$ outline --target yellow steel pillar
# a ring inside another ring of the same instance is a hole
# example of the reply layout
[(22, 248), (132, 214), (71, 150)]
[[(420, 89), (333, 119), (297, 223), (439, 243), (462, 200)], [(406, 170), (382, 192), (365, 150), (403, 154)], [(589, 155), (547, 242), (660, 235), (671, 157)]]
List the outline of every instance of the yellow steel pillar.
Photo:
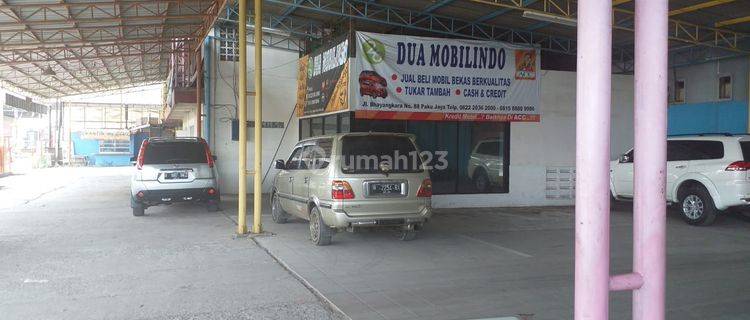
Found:
[(247, 210), (246, 206), (247, 202), (247, 107), (247, 37), (246, 33), (247, 9), (247, 0), (238, 0), (239, 4), (239, 14), (238, 25), (239, 41), (238, 45), (239, 53), (239, 95), (238, 118), (239, 126), (238, 175), (239, 184), (238, 187), (238, 209), (237, 234), (243, 234), (247, 233), (246, 215)]
[(261, 224), (262, 192), (262, 167), (261, 163), (262, 159), (262, 0), (255, 0), (254, 7), (254, 40), (255, 66), (254, 70), (255, 84), (254, 117), (254, 173), (253, 186), (254, 190), (253, 205), (253, 225), (252, 232), (257, 234), (262, 232)]

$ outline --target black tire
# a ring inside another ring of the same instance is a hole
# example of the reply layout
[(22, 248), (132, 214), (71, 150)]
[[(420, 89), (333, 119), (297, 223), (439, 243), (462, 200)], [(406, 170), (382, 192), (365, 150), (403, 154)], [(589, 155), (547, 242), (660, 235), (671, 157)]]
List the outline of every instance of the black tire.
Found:
[(275, 223), (280, 224), (285, 224), (288, 220), (289, 216), (283, 209), (280, 204), (278, 195), (275, 192), (272, 197), (271, 203), (271, 207), (272, 219)]
[(218, 212), (222, 210), (221, 208), (220, 201), (218, 200), (210, 200), (207, 204), (207, 210), (210, 212)]
[(137, 207), (132, 207), (132, 212), (133, 216), (144, 216), (145, 212), (145, 207), (143, 206), (135, 206)]
[(313, 206), (310, 211), (310, 220), (309, 224), (310, 228), (310, 236), (311, 240), (314, 244), (318, 246), (322, 246), (329, 245), (333, 234), (333, 230), (325, 224), (322, 218), (319, 208)]
[(490, 187), (490, 183), (489, 178), (485, 170), (481, 168), (477, 168), (473, 176), (474, 187), (476, 188), (478, 192), (482, 193), (488, 191)]
[(680, 193), (680, 201), (677, 207), (682, 218), (689, 224), (703, 226), (710, 225), (715, 221), (718, 211), (716, 208), (712, 198), (706, 188), (701, 185), (695, 185)]
[(417, 238), (417, 231), (415, 230), (403, 230), (400, 232), (399, 239), (399, 240), (404, 241), (411, 241)]

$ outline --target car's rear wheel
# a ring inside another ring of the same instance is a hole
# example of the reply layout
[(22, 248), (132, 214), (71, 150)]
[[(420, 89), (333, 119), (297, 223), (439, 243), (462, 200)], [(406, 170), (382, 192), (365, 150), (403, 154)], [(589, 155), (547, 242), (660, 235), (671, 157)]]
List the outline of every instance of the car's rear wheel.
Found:
[(310, 217), (309, 227), (310, 231), (310, 236), (311, 240), (314, 244), (318, 246), (322, 246), (329, 245), (331, 241), (333, 230), (325, 224), (322, 218), (319, 208), (315, 207), (311, 208), (309, 217)]
[(695, 225), (710, 225), (715, 221), (718, 211), (715, 206), (713, 200), (705, 187), (699, 185), (695, 185), (682, 192), (678, 208), (680, 211), (682, 217), (688, 224)]
[(283, 224), (287, 222), (289, 217), (287, 213), (283, 209), (280, 204), (280, 202), (278, 194), (274, 193), (272, 200), (271, 205), (272, 220), (278, 224)]
[(143, 216), (145, 213), (145, 207), (141, 205), (137, 206), (132, 208), (132, 214), (135, 216)]

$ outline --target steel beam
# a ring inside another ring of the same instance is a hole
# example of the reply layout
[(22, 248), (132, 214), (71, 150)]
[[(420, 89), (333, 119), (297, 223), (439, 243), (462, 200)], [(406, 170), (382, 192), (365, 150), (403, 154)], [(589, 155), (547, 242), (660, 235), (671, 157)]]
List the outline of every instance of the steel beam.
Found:
[(295, 4), (290, 0), (264, 0), (269, 3), (287, 6), (294, 6), (300, 9), (320, 13), (350, 18), (385, 25), (393, 26), (445, 35), (470, 38), (482, 40), (500, 41), (540, 47), (542, 50), (571, 54), (575, 52), (575, 40), (567, 38), (538, 33), (517, 29), (502, 27), (484, 23), (480, 23), (433, 14), (423, 14), (417, 11), (357, 0), (308, 0), (300, 4)]
[(696, 4), (681, 8), (669, 11), (669, 16), (673, 16), (681, 14), (695, 11), (724, 4), (729, 3), (736, 1), (737, 0), (711, 0), (713, 1), (708, 1)]

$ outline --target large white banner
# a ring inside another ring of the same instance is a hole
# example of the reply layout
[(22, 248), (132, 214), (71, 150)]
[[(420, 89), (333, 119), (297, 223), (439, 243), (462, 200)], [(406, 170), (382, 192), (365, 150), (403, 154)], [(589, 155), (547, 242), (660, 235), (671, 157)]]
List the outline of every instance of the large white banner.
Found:
[(436, 38), (356, 32), (356, 55), (351, 64), (350, 98), (352, 109), (362, 118), (432, 120), (501, 121), (540, 121), (539, 98), (539, 49), (523, 47), (497, 42)]

